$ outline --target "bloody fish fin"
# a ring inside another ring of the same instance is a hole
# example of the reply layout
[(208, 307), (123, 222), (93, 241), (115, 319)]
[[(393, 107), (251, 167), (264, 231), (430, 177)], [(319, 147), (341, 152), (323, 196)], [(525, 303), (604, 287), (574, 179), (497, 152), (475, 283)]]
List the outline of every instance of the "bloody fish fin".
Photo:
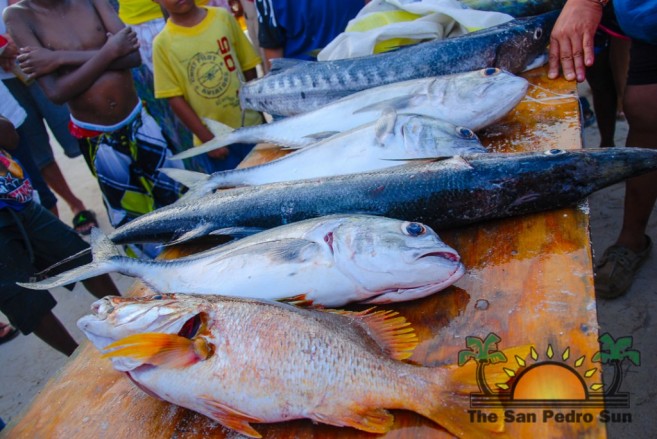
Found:
[(300, 294), (295, 296), (280, 299), (277, 301), (300, 307), (314, 307), (314, 301), (307, 298), (306, 294)]
[(384, 351), (388, 355), (392, 358), (398, 360), (404, 360), (410, 358), (419, 341), (414, 329), (408, 321), (396, 311), (388, 310), (382, 310), (374, 311), (374, 307), (363, 311), (357, 312), (334, 310), (329, 311), (336, 313), (352, 317), (358, 320), (366, 326), (369, 334)]
[(329, 416), (318, 413), (312, 415), (311, 419), (323, 423), (336, 426), (348, 426), (353, 428), (371, 433), (382, 434), (391, 430), (394, 422), (394, 417), (387, 410), (380, 408), (369, 409), (359, 406), (352, 406), (343, 413), (333, 413)]
[[(481, 366), (475, 361), (469, 361), (461, 367), (454, 365), (435, 368), (428, 370), (429, 374), (433, 374), (433, 384), (432, 389), (422, 394), (423, 401), (417, 401), (417, 406), (413, 410), (432, 420), (443, 427), (456, 436), (461, 437), (490, 437), (494, 434), (495, 438), (509, 437), (504, 431), (504, 417), (500, 411), (497, 422), (471, 423), (469, 416), (471, 394), (481, 392), (477, 378), (477, 367)], [(491, 388), (494, 394), (499, 390), (495, 384), (506, 384), (511, 379), (505, 369), (513, 369), (509, 362), (508, 363), (488, 364), (485, 370), (485, 381)], [(530, 346), (520, 346), (501, 351), (509, 360), (528, 357), (530, 350)], [(440, 394), (449, 395), (448, 401), (436, 396)]]
[(255, 438), (261, 438), (262, 436), (249, 424), (250, 422), (259, 423), (265, 422), (262, 419), (255, 418), (208, 397), (202, 397), (210, 417), (224, 426), (247, 436)]
[(148, 364), (173, 368), (185, 367), (208, 357), (211, 350), (198, 349), (198, 340), (191, 340), (174, 334), (152, 333), (133, 334), (106, 346), (103, 358), (127, 357)]

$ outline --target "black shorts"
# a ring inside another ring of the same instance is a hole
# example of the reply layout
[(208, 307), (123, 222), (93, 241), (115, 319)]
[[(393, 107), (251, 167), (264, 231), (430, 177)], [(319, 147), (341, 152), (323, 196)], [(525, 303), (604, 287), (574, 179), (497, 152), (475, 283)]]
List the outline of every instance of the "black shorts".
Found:
[(657, 45), (650, 44), (633, 38), (630, 53), (630, 58), (627, 85), (644, 85), (657, 84)]
[[(44, 315), (56, 305), (54, 298), (46, 291), (31, 290), (18, 286), (15, 282), (26, 282), (36, 273), (60, 261), (89, 247), (73, 230), (37, 203), (33, 202), (20, 212), (11, 212), (8, 207), (0, 209), (0, 309), (8, 318), (11, 324), (21, 330), (23, 334), (31, 333)], [(60, 272), (91, 261), (91, 255), (87, 255), (61, 267)], [(16, 218), (21, 223), (30, 243), (28, 248), (23, 233), (17, 223)], [(30, 261), (32, 255), (34, 262)]]

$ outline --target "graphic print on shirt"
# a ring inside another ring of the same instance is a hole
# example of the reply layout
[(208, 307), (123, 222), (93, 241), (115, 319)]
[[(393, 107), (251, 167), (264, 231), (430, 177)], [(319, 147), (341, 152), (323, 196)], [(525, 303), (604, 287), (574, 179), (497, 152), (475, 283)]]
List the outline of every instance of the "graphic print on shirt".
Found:
[(224, 37), (217, 41), (218, 47), (218, 52), (207, 52), (197, 53), (190, 61), (188, 67), (188, 77), (194, 91), (201, 96), (210, 99), (214, 99), (223, 95), (229, 87), (231, 80), (230, 72), (236, 71), (236, 63), (232, 55), (228, 38)]
[(22, 204), (28, 202), (32, 199), (33, 188), (30, 182), (26, 177), (21, 166), (7, 154), (3, 154), (0, 150), (0, 201), (8, 201)]

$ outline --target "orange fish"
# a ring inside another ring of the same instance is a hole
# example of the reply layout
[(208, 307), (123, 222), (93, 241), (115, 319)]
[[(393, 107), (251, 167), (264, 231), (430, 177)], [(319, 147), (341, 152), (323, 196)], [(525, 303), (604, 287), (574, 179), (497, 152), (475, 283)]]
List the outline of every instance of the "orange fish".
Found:
[[(410, 324), (396, 312), (370, 309), (360, 312), (303, 309), (282, 303), (212, 296), (165, 294), (142, 298), (107, 297), (92, 304), (92, 314), (78, 320), (78, 326), (104, 355), (112, 360), (115, 369), (126, 372), (143, 389), (160, 398), (203, 414), (229, 428), (251, 437), (262, 437), (250, 424), (278, 422), (303, 418), (336, 426), (346, 426), (373, 433), (385, 433), (393, 427), (393, 416), (387, 409), (411, 410), (429, 418), (455, 435), (473, 437), (503, 430), (502, 423), (478, 424), (469, 422), (468, 393), (477, 391), (474, 368), (452, 366), (431, 368), (405, 363), (418, 343), (418, 338)], [(494, 372), (488, 378), (499, 382), (508, 379), (501, 371), (496, 377)]]

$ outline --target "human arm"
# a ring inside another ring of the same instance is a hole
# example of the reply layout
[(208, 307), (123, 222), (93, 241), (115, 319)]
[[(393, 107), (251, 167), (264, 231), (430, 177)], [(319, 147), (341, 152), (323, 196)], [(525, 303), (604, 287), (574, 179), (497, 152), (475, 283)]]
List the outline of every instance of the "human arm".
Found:
[(257, 70), (254, 68), (250, 68), (252, 69), (245, 70), (243, 73), (244, 78), (247, 82), (257, 78)]
[[(41, 47), (31, 47), (20, 47), (17, 59), (22, 70), (32, 78), (37, 78), (52, 73), (65, 66), (72, 67), (81, 65), (88, 61), (97, 54), (98, 50), (70, 51), (55, 51)], [(123, 70), (140, 66), (141, 60), (133, 55), (136, 52), (131, 52), (126, 55), (119, 57), (109, 64), (108, 70)]]
[[(206, 127), (196, 113), (182, 96), (175, 96), (167, 99), (173, 111), (186, 127), (204, 143), (209, 141), (215, 137), (210, 130)], [(209, 156), (216, 159), (224, 159), (228, 156), (229, 152), (226, 147), (222, 147), (209, 152), (208, 153)]]
[(585, 81), (585, 67), (592, 65), (594, 60), (594, 35), (602, 17), (603, 5), (599, 0), (568, 0), (562, 10), (553, 28), (550, 39), (549, 54), (549, 66), (548, 77), (554, 79), (558, 77), (560, 66), (564, 77), (568, 80), (576, 79), (579, 83)]
[[(93, 0), (94, 8), (108, 35), (99, 50), (88, 60), (78, 68), (61, 75), (50, 73), (39, 78), (39, 83), (44, 92), (50, 100), (58, 104), (65, 103), (88, 90), (95, 82), (101, 76), (107, 71), (112, 62), (119, 58), (132, 53), (140, 60), (138, 52), (138, 42), (135, 33), (121, 23), (111, 6), (105, 0)], [(19, 47), (29, 47), (44, 48), (31, 25), (30, 11), (20, 4), (6, 8), (4, 15), (6, 27)], [(84, 45), (86, 41), (80, 41), (80, 45)]]
[(16, 46), (9, 34), (2, 34), (0, 38), (3, 40), (2, 43), (5, 43), (4, 48), (0, 56), (0, 67), (5, 71), (10, 71), (14, 65), (17, 52)]
[(2, 116), (0, 116), (0, 147), (13, 150), (17, 148), (19, 143), (19, 137), (17, 132), (13, 124), (9, 120)]

